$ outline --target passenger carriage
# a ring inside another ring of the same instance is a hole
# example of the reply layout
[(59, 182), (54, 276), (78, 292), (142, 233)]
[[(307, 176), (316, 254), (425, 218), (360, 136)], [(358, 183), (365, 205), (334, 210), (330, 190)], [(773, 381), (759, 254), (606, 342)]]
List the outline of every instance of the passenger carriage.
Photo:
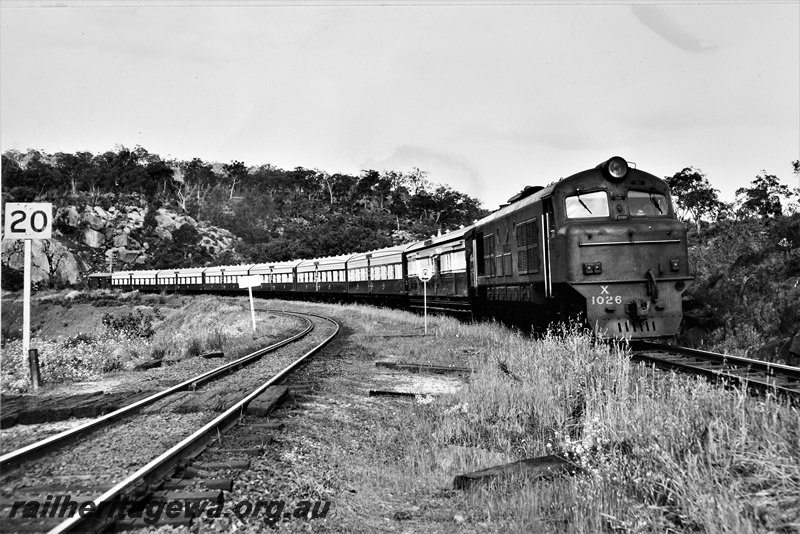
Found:
[(347, 281), (346, 274), (347, 261), (353, 255), (344, 255), (331, 257), (300, 261), (296, 266), (297, 292), (334, 295), (347, 293)]
[[(412, 245), (406, 249), (406, 263), (409, 299), (412, 305), (421, 305), (423, 301), (423, 291), (425, 291), (430, 304), (447, 309), (465, 309), (469, 307), (469, 274), (466, 242), (472, 231), (472, 226), (456, 230)], [(428, 269), (432, 276), (425, 289), (419, 276), (423, 269)]]
[(403, 300), (406, 295), (406, 276), (404, 254), (410, 245), (399, 245), (392, 247), (354, 255), (347, 261), (348, 277), (348, 292), (356, 298), (362, 300), (375, 300), (383, 302), (397, 302)]
[(196, 268), (188, 268), (177, 271), (176, 285), (176, 289), (183, 291), (201, 291), (205, 284), (205, 271), (209, 268), (205, 267), (198, 267)]
[(301, 263), (300, 259), (295, 261), (270, 263), (254, 265), (252, 272), (260, 274), (264, 280), (259, 291), (270, 296), (276, 296), (295, 293), (295, 267)]

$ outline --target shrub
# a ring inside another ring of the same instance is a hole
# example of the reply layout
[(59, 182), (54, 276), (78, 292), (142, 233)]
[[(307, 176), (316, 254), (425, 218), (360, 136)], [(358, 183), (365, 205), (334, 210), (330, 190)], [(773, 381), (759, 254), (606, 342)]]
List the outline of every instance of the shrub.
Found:
[(724, 347), (729, 351), (741, 353), (759, 346), (769, 339), (790, 335), (796, 331), (800, 314), (800, 288), (797, 283), (800, 272), (800, 215), (765, 220), (724, 221), (712, 229), (689, 249), (696, 280), (687, 293), (697, 302), (701, 303), (709, 320), (718, 328), (704, 337), (711, 343), (705, 347), (714, 350)]
[(102, 322), (110, 335), (121, 335), (136, 338), (141, 338), (150, 339), (154, 334), (153, 321), (163, 319), (163, 316), (158, 308), (155, 308), (153, 315), (145, 314), (142, 310), (138, 310), (119, 317), (115, 317), (109, 313), (103, 315)]
[(24, 279), (24, 275), (22, 272), (12, 269), (7, 264), (2, 264), (2, 289), (8, 291), (20, 291), (23, 289)]
[[(112, 342), (96, 342), (89, 337), (78, 336), (52, 341), (37, 339), (30, 343), (39, 350), (40, 371), (43, 383), (50, 384), (68, 381), (82, 381), (94, 379), (105, 373), (121, 369), (122, 362), (117, 355), (119, 351), (115, 352), (116, 344)], [(29, 389), (29, 375), (27, 357), (23, 355), (21, 339), (6, 343), (2, 355), (3, 389), (15, 393), (23, 393)]]
[(201, 340), (197, 337), (192, 337), (189, 342), (187, 349), (187, 355), (190, 357), (198, 356), (203, 353), (203, 345)]
[(85, 344), (87, 345), (94, 344), (95, 340), (91, 335), (84, 333), (80, 333), (76, 335), (68, 338), (64, 341), (63, 346), (66, 348), (72, 348), (77, 346), (81, 344)]

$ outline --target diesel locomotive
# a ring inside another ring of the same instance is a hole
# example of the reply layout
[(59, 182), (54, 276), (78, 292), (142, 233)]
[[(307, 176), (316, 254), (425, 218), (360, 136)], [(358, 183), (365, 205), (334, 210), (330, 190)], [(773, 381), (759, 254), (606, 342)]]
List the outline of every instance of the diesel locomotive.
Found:
[[(600, 336), (636, 339), (671, 337), (677, 334), (682, 317), (682, 295), (691, 282), (685, 226), (676, 218), (667, 183), (653, 175), (640, 171), (618, 156), (545, 187), (528, 187), (492, 214), (470, 226), (415, 243), (342, 256), (262, 264), (151, 271), (125, 271), (91, 275), (92, 284), (126, 290), (200, 292), (238, 292), (241, 276), (261, 276), (261, 285), (253, 292), (266, 297), (366, 302), (403, 307), (420, 307), (425, 293), (429, 307), (470, 313), (477, 317), (491, 317), (526, 326), (543, 327), (555, 321), (582, 320)], [(426, 283), (420, 279), (423, 271), (431, 277)]]

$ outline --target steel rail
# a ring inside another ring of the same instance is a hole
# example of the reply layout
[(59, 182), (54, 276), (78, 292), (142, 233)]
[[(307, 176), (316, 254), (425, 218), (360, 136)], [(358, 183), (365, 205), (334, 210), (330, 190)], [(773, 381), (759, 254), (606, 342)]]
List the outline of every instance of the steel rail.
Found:
[[(101, 510), (104, 504), (110, 503), (125, 493), (127, 489), (139, 486), (149, 480), (155, 480), (164, 476), (174, 469), (175, 465), (180, 459), (200, 452), (211, 438), (231, 427), (241, 418), (248, 404), (271, 386), (280, 381), (293, 371), (309, 357), (327, 345), (339, 332), (341, 326), (332, 319), (312, 314), (303, 314), (326, 320), (335, 326), (334, 332), (309, 351), (289, 365), (223, 413), (177, 444), (138, 470), (92, 501), (94, 505), (94, 510)], [(52, 534), (74, 531), (92, 516), (84, 518), (78, 514), (48, 531)]]
[(782, 375), (796, 380), (800, 380), (800, 367), (791, 366), (769, 362), (743, 357), (735, 356), (684, 347), (661, 344), (644, 341), (635, 341), (634, 348), (638, 350), (649, 350), (676, 353), (689, 356), (693, 356), (698, 358), (733, 365), (739, 367), (749, 367), (771, 375)]
[(200, 385), (231, 372), (236, 369), (254, 362), (263, 356), (308, 335), (313, 329), (313, 325), (310, 320), (290, 312), (280, 312), (303, 319), (308, 323), (307, 327), (301, 332), (283, 340), (238, 359), (184, 381), (176, 385), (104, 415), (77, 427), (64, 431), (0, 456), (0, 469), (4, 470), (18, 466), (23, 462), (40, 456), (74, 441), (80, 437), (105, 426), (144, 407), (175, 393), (186, 390), (194, 390)]
[[(738, 385), (743, 385), (766, 392), (770, 391), (787, 396), (800, 397), (800, 368), (791, 366), (701, 350), (642, 341), (632, 342), (632, 359), (650, 363), (662, 368), (687, 370), (693, 373), (702, 375), (715, 381), (726, 380)], [(648, 352), (663, 353), (677, 355), (684, 358), (683, 360), (670, 359), (647, 353)]]

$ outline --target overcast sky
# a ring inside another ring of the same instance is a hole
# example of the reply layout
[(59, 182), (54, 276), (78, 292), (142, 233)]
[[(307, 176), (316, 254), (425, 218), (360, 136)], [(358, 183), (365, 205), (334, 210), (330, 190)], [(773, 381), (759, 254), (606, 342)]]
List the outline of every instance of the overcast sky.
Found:
[(46, 7), (50, 2), (0, 2), (0, 149), (104, 152), (119, 144), (132, 148), (138, 145), (165, 158), (270, 164), (286, 169), (301, 167), (353, 174), (365, 169), (406, 171), (416, 167), (429, 172), (430, 179), (476, 196), (491, 210), (527, 185), (545, 184), (619, 155), (658, 176), (672, 175), (688, 165), (700, 168), (727, 201), (764, 169), (792, 187), (799, 186), (790, 163), (800, 157), (800, 3), (687, 5), (619, 4), (416, 5), (318, 2), (299, 7), (265, 3), (146, 3), (124, 7), (59, 2), (69, 7)]

